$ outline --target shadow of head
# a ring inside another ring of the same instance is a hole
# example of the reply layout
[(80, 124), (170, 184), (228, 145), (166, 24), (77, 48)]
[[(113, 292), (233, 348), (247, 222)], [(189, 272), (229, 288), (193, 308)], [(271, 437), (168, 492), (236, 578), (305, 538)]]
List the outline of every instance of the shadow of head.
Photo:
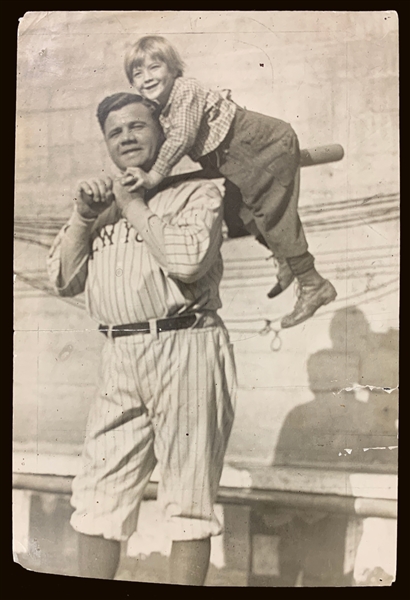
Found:
[(377, 388), (384, 393), (383, 388), (392, 389), (397, 386), (398, 374), (398, 330), (391, 329), (384, 333), (373, 332), (363, 311), (353, 305), (336, 312), (331, 322), (329, 331), (332, 344), (331, 348), (322, 350), (310, 356), (307, 362), (307, 366), (310, 388), (313, 392), (330, 391), (339, 391), (355, 385), (370, 386), (369, 391), (377, 392)]
[(360, 354), (366, 351), (371, 331), (370, 326), (363, 312), (355, 306), (349, 306), (336, 312), (330, 324), (330, 328), (329, 332), (333, 349), (343, 352), (346, 354), (353, 352)]

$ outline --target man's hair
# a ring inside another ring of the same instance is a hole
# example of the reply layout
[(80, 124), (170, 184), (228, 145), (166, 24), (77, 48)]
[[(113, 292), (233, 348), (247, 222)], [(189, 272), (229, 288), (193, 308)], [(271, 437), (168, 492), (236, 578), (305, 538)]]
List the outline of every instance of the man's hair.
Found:
[(165, 63), (172, 74), (176, 77), (182, 76), (184, 71), (185, 66), (178, 52), (168, 40), (160, 36), (146, 36), (141, 38), (135, 43), (131, 47), (127, 52), (125, 58), (125, 70), (129, 81), (132, 85), (133, 79), (133, 69), (142, 65), (147, 55), (155, 60), (159, 60)]
[(150, 110), (154, 118), (157, 118), (159, 114), (159, 107), (148, 99), (146, 99), (139, 95), (130, 93), (120, 92), (107, 97), (100, 103), (97, 109), (97, 117), (101, 128), (104, 134), (104, 128), (106, 120), (110, 112), (121, 109), (123, 107), (134, 103), (143, 105)]

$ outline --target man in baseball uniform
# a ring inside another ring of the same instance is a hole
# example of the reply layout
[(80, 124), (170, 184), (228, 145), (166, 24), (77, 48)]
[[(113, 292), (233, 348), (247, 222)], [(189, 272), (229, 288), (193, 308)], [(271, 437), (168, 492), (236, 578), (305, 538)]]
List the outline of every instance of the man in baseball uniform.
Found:
[[(221, 242), (223, 180), (169, 179), (157, 190), (129, 192), (126, 177), (87, 180), (79, 184), (73, 214), (54, 242), (47, 262), (50, 277), (60, 296), (73, 296), (85, 291), (87, 307), (105, 340), (102, 352), (99, 388), (90, 410), (81, 468), (73, 483), (71, 524), (80, 534), (79, 556), (81, 576), (113, 579), (118, 565), (121, 542), (127, 540), (136, 530), (138, 511), (144, 491), (157, 462), (160, 474), (158, 497), (164, 511), (167, 529), (173, 542), (170, 559), (171, 583), (203, 585), (209, 564), (210, 537), (222, 531), (213, 509), (233, 419), (233, 399), (236, 382), (234, 358), (227, 331), (216, 311), (220, 308), (219, 285), (222, 275)], [(154, 105), (134, 94), (118, 93), (100, 102), (97, 114), (111, 159), (122, 174), (129, 167), (140, 167), (148, 171), (154, 162), (163, 139)]]

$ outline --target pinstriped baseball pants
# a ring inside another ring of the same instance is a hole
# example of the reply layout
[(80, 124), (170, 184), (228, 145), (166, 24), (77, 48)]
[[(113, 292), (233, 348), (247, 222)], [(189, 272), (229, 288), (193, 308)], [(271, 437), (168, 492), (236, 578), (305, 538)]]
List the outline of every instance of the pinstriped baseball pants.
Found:
[(200, 539), (219, 534), (222, 528), (213, 510), (234, 414), (234, 395), (236, 391), (236, 375), (234, 357), (228, 334), (224, 326), (219, 324), (211, 327), (165, 332), (156, 335), (140, 334), (106, 340), (103, 348), (99, 390), (90, 411), (80, 471), (73, 481), (72, 505), (75, 509), (71, 519), (72, 528), (83, 533), (121, 541), (127, 540), (136, 529), (139, 508), (143, 492), (158, 461), (160, 477), (158, 499), (164, 512), (169, 537), (174, 540)]

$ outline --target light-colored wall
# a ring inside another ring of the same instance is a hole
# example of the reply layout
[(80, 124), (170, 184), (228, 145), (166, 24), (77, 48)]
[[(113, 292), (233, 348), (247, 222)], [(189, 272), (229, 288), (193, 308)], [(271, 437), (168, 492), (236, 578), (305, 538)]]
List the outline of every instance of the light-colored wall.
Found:
[(230, 88), (237, 103), (246, 107), (290, 122), (298, 133), (302, 147), (338, 142), (345, 148), (346, 156), (343, 162), (304, 170), (302, 203), (312, 199), (358, 197), (383, 191), (397, 191), (398, 167), (398, 62), (397, 17), (395, 13), (323, 13), (319, 12), (223, 13), (185, 13), (175, 12), (153, 13), (96, 11), (87, 13), (27, 13), (19, 29), (18, 78), (16, 212), (37, 215), (69, 212), (75, 181), (109, 167), (95, 115), (96, 106), (105, 95), (130, 88), (123, 70), (124, 49), (141, 34), (158, 33), (168, 37), (179, 49), (187, 65), (187, 75), (196, 77), (212, 88)]
[[(16, 216), (40, 218), (69, 217), (76, 180), (109, 172), (111, 167), (95, 115), (97, 103), (108, 94), (129, 89), (123, 70), (124, 48), (140, 35), (159, 32), (173, 41), (187, 62), (187, 72), (214, 88), (231, 88), (237, 103), (291, 121), (299, 135), (302, 147), (338, 142), (345, 146), (345, 158), (337, 163), (303, 169), (300, 208), (315, 207), (321, 202), (332, 204), (398, 191), (398, 106), (397, 17), (394, 13), (179, 13), (98, 12), (82, 13), (31, 13), (25, 16), (19, 31), (17, 124)], [(320, 272), (334, 281), (339, 299), (302, 326), (281, 332), (282, 348), (278, 353), (270, 350), (271, 336), (258, 336), (265, 317), (275, 321), (291, 310), (296, 299), (292, 288), (272, 302), (265, 297), (275, 275), (268, 253), (251, 238), (230, 241), (223, 245), (225, 275), (222, 285), (223, 315), (235, 346), (239, 379), (237, 414), (227, 458), (271, 463), (282, 434), (282, 457), (289, 445), (302, 439), (298, 432), (308, 418), (311, 431), (326, 438), (317, 456), (327, 459), (331, 453), (341, 462), (354, 435), (360, 448), (373, 442), (349, 430), (349, 423), (358, 423), (382, 436), (386, 434), (378, 419), (385, 409), (390, 411), (388, 445), (395, 443), (396, 394), (362, 404), (350, 392), (349, 401), (336, 402), (331, 413), (312, 388), (307, 367), (308, 356), (323, 350), (338, 351), (330, 334), (331, 324), (337, 312), (342, 333), (342, 352), (357, 361), (358, 350), (354, 324), (342, 325), (345, 306), (358, 305), (370, 331), (384, 333), (377, 344), (391, 347), (376, 356), (374, 364), (381, 365), (381, 383), (360, 373), (360, 384), (397, 386), (397, 349), (388, 331), (398, 327), (398, 307), (396, 287), (398, 240), (397, 222), (371, 223), (371, 205), (359, 201), (339, 214), (342, 222), (338, 230), (309, 232), (309, 243)], [(37, 444), (39, 438), (48, 443), (80, 443), (97, 371), (100, 335), (89, 331), (96, 325), (81, 311), (58, 300), (30, 296), (25, 286), (16, 288), (16, 399), (15, 404), (16, 438)], [(16, 258), (17, 271), (45, 270), (45, 250), (20, 242)], [(339, 372), (331, 375), (325, 366), (313, 375), (327, 381), (338, 379), (339, 389), (352, 384), (344, 360), (338, 360)], [(367, 211), (360, 227), (343, 226), (343, 219), (357, 214), (364, 207)], [(60, 355), (67, 343), (73, 347), (69, 359), (62, 363)], [(364, 353), (372, 352), (377, 335), (370, 334)], [(294, 408), (310, 402), (304, 411), (288, 416)], [(309, 460), (318, 449), (318, 445), (305, 456)], [(30, 431), (30, 423), (36, 422), (38, 429)], [(288, 433), (283, 441), (283, 425)]]

